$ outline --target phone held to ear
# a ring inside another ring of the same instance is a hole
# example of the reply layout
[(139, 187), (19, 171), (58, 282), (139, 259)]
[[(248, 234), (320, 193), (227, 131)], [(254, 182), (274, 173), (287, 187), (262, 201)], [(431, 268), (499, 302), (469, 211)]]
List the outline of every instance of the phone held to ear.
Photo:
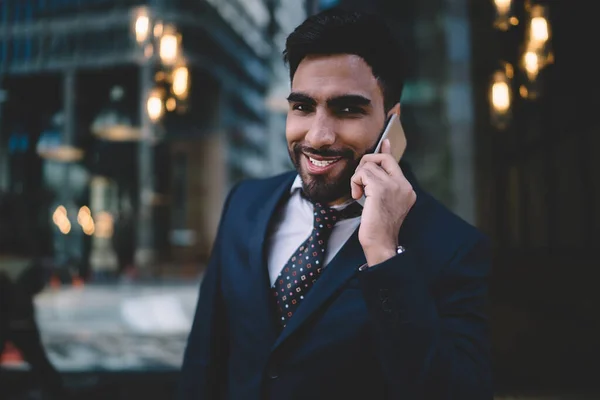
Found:
[[(399, 163), (405, 151), (407, 144), (405, 133), (399, 118), (399, 115), (394, 113), (389, 117), (385, 127), (381, 133), (377, 144), (373, 152), (375, 154), (380, 152), (384, 140), (389, 139), (391, 147), (391, 151), (393, 156), (396, 160)], [(363, 193), (363, 196), (358, 201), (363, 207), (365, 202), (366, 198)]]

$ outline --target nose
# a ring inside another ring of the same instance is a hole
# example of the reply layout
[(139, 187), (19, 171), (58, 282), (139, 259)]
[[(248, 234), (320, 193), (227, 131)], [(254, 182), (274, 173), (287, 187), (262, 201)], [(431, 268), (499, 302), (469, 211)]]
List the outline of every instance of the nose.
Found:
[(325, 113), (317, 112), (313, 119), (311, 126), (305, 137), (307, 144), (313, 148), (317, 149), (330, 146), (334, 144), (336, 139), (335, 128), (335, 121)]

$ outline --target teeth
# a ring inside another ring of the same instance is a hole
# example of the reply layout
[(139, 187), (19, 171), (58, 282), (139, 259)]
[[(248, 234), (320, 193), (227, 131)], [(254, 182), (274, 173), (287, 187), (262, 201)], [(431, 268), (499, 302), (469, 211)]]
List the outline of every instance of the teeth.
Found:
[(338, 160), (329, 160), (327, 161), (317, 160), (310, 157), (308, 157), (311, 163), (317, 166), (321, 167), (325, 167), (337, 161)]

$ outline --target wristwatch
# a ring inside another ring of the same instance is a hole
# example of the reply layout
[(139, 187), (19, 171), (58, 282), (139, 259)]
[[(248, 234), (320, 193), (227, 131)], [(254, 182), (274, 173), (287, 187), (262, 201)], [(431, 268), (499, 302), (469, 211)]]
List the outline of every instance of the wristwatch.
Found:
[[(396, 254), (398, 255), (403, 253), (407, 250), (402, 246), (400, 245), (396, 247)], [(368, 263), (364, 263), (366, 264), (361, 265), (358, 270), (362, 272), (369, 268)]]

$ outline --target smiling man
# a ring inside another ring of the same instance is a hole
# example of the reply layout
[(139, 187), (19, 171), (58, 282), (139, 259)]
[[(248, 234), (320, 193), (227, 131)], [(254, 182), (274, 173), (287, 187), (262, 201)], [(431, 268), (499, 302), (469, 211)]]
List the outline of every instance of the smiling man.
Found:
[[(283, 57), (290, 67), (291, 89), (286, 130), (288, 150), (296, 171), (267, 179), (246, 181), (235, 186), (227, 197), (211, 259), (202, 282), (196, 314), (183, 363), (181, 394), (182, 399), (478, 399), (492, 399), (485, 301), (490, 263), (487, 239), (474, 228), (451, 213), (421, 189), (405, 163), (398, 164), (391, 154), (389, 141), (384, 142), (381, 153), (372, 154), (388, 116), (400, 113), (404, 62), (385, 23), (374, 16), (333, 9), (308, 18), (288, 37)], [(363, 207), (357, 200), (365, 195)]]

